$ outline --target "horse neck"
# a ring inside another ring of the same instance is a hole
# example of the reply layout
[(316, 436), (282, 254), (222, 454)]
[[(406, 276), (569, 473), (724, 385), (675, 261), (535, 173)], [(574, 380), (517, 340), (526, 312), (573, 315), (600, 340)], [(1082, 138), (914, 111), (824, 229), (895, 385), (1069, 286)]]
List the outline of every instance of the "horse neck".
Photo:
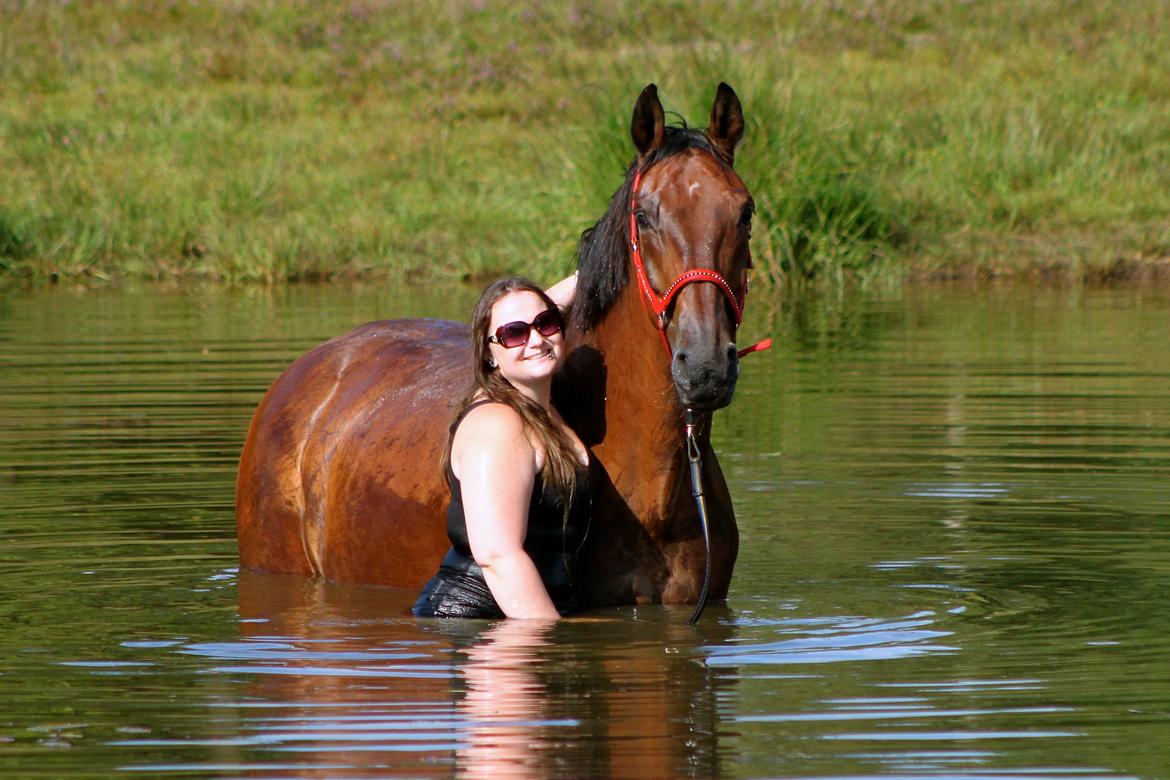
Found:
[[(605, 466), (620, 493), (626, 496), (635, 515), (651, 526), (667, 524), (679, 514), (674, 509), (680, 498), (689, 498), (689, 493), (684, 490), (687, 464), (683, 424), (683, 409), (670, 373), (670, 360), (657, 330), (637, 293), (637, 288), (631, 284), (618, 298), (602, 320), (586, 338), (589, 344), (601, 354), (605, 370), (605, 436), (594, 448), (594, 454)], [(706, 446), (706, 425), (701, 442)]]

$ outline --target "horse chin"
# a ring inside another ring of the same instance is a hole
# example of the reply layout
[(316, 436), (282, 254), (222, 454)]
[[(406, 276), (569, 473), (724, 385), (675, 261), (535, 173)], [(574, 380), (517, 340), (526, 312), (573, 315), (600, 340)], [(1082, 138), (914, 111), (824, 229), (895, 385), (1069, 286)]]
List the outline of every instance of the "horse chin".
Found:
[(711, 412), (728, 406), (731, 402), (736, 384), (733, 382), (728, 385), (702, 392), (683, 392), (680, 388), (679, 393), (680, 400), (683, 406), (698, 412)]

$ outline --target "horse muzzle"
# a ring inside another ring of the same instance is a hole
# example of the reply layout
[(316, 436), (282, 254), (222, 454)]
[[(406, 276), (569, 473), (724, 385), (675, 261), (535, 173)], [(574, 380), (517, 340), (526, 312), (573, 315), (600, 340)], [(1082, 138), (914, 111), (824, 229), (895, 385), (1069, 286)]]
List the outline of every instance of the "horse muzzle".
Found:
[(675, 350), (671, 363), (671, 372), (680, 400), (685, 407), (699, 411), (712, 411), (730, 405), (739, 375), (739, 359), (735, 343), (727, 343), (720, 346), (713, 345), (710, 349), (694, 348), (684, 348)]

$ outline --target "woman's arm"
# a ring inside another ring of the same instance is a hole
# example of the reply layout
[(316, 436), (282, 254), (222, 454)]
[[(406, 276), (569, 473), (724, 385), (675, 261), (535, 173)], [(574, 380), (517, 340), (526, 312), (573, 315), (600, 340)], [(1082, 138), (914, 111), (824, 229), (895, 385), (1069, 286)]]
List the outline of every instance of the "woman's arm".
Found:
[(523, 422), (513, 410), (500, 404), (489, 404), (472, 410), (459, 425), (452, 447), (452, 468), (460, 482), (468, 538), (473, 556), (483, 570), (486, 582), (501, 610), (510, 618), (556, 619), (560, 617), (531, 558), (523, 548), (534, 481), (537, 472), (535, 451), (524, 430)]
[(577, 272), (574, 273), (550, 287), (545, 293), (562, 309), (566, 308), (572, 301), (575, 294), (575, 290), (577, 279)]

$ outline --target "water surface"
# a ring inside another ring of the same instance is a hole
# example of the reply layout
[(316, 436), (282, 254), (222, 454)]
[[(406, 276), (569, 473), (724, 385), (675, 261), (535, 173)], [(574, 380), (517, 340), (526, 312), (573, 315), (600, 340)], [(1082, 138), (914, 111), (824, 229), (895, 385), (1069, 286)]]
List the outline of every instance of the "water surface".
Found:
[(1170, 777), (1170, 357), (1170, 292), (1158, 289), (932, 288), (818, 298), (779, 306), (757, 296), (749, 308), (748, 335), (773, 334), (777, 348), (747, 358), (735, 403), (716, 417), (715, 441), (736, 502), (743, 544), (729, 600), (689, 629), (685, 610), (654, 607), (607, 610), (542, 631), (508, 622), (417, 621), (403, 615), (414, 594), (237, 572), (232, 511), (235, 463), (251, 412), (266, 386), (291, 359), (322, 340), (372, 318), (424, 315), (465, 316), (476, 290), (391, 290), (368, 286), (251, 291), (145, 289), (0, 293), (0, 773), (13, 777), (206, 776), (793, 777)]

